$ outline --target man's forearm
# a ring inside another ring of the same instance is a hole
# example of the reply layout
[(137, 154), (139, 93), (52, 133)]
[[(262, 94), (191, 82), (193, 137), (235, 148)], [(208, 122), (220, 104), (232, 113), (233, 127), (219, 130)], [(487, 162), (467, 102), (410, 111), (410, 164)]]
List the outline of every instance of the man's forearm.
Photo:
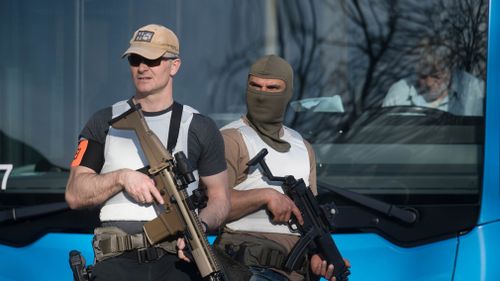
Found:
[[(200, 212), (199, 216), (201, 220), (207, 224), (209, 229), (215, 229), (222, 225), (226, 219), (229, 212), (230, 206), (229, 199), (225, 199), (219, 198), (220, 199), (211, 198), (208, 202), (206, 207)], [(214, 202), (209, 202), (212, 200)]]
[(229, 190), (227, 184), (227, 173), (228, 172), (224, 171), (215, 175), (202, 177), (199, 179), (203, 182), (207, 189), (208, 201), (206, 207), (200, 211), (199, 215), (200, 219), (208, 225), (209, 229), (213, 229), (217, 228), (224, 223), (227, 217), (231, 207), (230, 196)]
[(234, 189), (230, 191), (231, 201), (231, 208), (228, 216), (227, 221), (232, 221), (240, 218), (261, 208), (266, 204), (266, 189), (254, 189), (242, 191)]
[(70, 208), (75, 209), (100, 205), (112, 196), (122, 190), (122, 186), (119, 179), (121, 171), (120, 170), (100, 175), (87, 168), (81, 167), (77, 167), (72, 169), (65, 193), (65, 198)]

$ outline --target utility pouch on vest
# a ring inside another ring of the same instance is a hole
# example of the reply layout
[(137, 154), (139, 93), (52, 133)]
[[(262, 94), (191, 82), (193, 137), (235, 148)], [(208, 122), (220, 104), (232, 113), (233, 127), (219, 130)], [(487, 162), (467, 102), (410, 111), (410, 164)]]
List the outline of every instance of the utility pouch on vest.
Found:
[(287, 256), (287, 251), (285, 247), (274, 241), (257, 237), (243, 233), (229, 233), (225, 232), (220, 235), (214, 243), (215, 247), (220, 249), (233, 259), (248, 266), (257, 266), (261, 267), (282, 269)]
[[(94, 251), (95, 261), (96, 263), (112, 257), (118, 256), (119, 255), (126, 251), (150, 247), (154, 247), (149, 244), (144, 234), (140, 233), (131, 235), (117, 227), (111, 226), (109, 227), (99, 227), (94, 230), (94, 237), (92, 242)], [(153, 246), (171, 253), (176, 253), (175, 245), (175, 241), (166, 241)]]
[(213, 250), (226, 275), (228, 280), (235, 281), (247, 281), (251, 278), (252, 274), (247, 266), (240, 262), (235, 260), (224, 251), (216, 246), (214, 246)]
[[(238, 232), (239, 233), (225, 232), (218, 236), (214, 243), (214, 248), (218, 251), (222, 252), (229, 256), (234, 263), (239, 263), (245, 265), (248, 269), (248, 266), (255, 266), (267, 268), (273, 268), (281, 270), (285, 272), (284, 267), (285, 262), (288, 256), (288, 251), (284, 246), (272, 240), (261, 238), (249, 234)], [(315, 280), (311, 275), (309, 271), (309, 260), (307, 256), (305, 256), (303, 265), (296, 272), (304, 276), (306, 280)], [(243, 279), (234, 279), (238, 281)]]

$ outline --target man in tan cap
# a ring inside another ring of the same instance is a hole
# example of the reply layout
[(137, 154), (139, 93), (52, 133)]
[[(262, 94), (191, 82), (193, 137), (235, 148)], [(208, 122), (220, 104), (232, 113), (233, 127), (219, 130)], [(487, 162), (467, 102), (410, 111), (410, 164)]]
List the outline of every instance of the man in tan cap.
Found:
[(333, 265), (328, 265), (317, 255), (312, 255), (298, 271), (286, 272), (283, 268), (283, 262), (299, 238), (287, 225), (293, 215), (300, 222), (304, 221), (300, 211), (291, 199), (284, 194), (280, 183), (267, 181), (259, 170), (247, 167), (247, 162), (264, 148), (268, 150), (266, 162), (275, 176), (290, 175), (302, 179), (317, 194), (315, 156), (311, 146), (299, 133), (283, 125), (284, 115), (289, 102), (293, 95), (293, 70), (290, 64), (277, 55), (268, 55), (259, 59), (252, 65), (248, 76), (246, 97), (247, 105), (247, 114), (221, 129), (225, 144), (225, 151), (228, 168), (229, 186), (231, 190), (231, 208), (225, 230), (216, 243), (218, 247), (239, 262), (249, 267), (251, 280), (271, 280), (275, 281), (298, 280), (310, 280), (310, 273), (323, 276), (330, 280), (336, 280), (333, 276)]
[(139, 145), (138, 139), (133, 132), (115, 129), (109, 126), (109, 122), (112, 118), (120, 115), (140, 102), (147, 124), (172, 153), (184, 151), (194, 171), (196, 181), (187, 188), (191, 191), (201, 184), (206, 186), (209, 200), (206, 207), (200, 211), (199, 216), (206, 228), (215, 229), (225, 220), (230, 208), (223, 140), (214, 122), (190, 107), (173, 101), (173, 79), (180, 67), (179, 42), (176, 35), (170, 30), (163, 26), (151, 24), (140, 28), (135, 32), (130, 42), (130, 46), (123, 55), (129, 62), (132, 79), (135, 86), (135, 93), (130, 99), (118, 102), (94, 114), (80, 133), (78, 149), (73, 161), (65, 195), (69, 206), (73, 208), (100, 207), (100, 215), (101, 227), (96, 228), (93, 243), (96, 261), (92, 275), (95, 280), (196, 280), (200, 278), (195, 265), (181, 261), (177, 258), (176, 238), (156, 245), (149, 245), (144, 238), (142, 228), (144, 223), (158, 217), (154, 205), (164, 202), (152, 179), (136, 170), (148, 165)]

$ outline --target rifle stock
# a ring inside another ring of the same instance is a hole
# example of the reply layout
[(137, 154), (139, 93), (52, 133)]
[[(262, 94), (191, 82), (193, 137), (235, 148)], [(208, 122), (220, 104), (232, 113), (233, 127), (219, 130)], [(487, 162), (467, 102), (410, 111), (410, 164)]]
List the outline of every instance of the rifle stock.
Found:
[(155, 244), (162, 241), (169, 236), (182, 234), (197, 266), (200, 272), (201, 276), (209, 280), (226, 280), (225, 275), (216, 259), (211, 247), (207, 239), (200, 221), (194, 210), (190, 208), (189, 197), (185, 189), (189, 182), (183, 181), (181, 176), (176, 174), (176, 166), (171, 155), (166, 149), (158, 138), (148, 126), (142, 113), (139, 103), (123, 114), (113, 119), (110, 123), (113, 128), (135, 131), (145, 156), (149, 163), (149, 167), (148, 174), (154, 178), (157, 188), (164, 199), (163, 212), (158, 217), (144, 225), (143, 230), (150, 244)]

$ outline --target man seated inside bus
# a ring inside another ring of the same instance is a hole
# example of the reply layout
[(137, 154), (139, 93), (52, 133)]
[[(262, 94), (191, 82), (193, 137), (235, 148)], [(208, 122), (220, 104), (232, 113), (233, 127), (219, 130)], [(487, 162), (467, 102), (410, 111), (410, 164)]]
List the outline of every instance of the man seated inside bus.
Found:
[(452, 67), (452, 60), (450, 56), (450, 51), (446, 46), (426, 44), (421, 49), (419, 56), (419, 60), (415, 68), (415, 73), (414, 77), (399, 80), (390, 87), (383, 101), (382, 107), (397, 106), (415, 106), (432, 108), (448, 112), (455, 115), (466, 116), (482, 116), (485, 85), (483, 81), (464, 71)]

